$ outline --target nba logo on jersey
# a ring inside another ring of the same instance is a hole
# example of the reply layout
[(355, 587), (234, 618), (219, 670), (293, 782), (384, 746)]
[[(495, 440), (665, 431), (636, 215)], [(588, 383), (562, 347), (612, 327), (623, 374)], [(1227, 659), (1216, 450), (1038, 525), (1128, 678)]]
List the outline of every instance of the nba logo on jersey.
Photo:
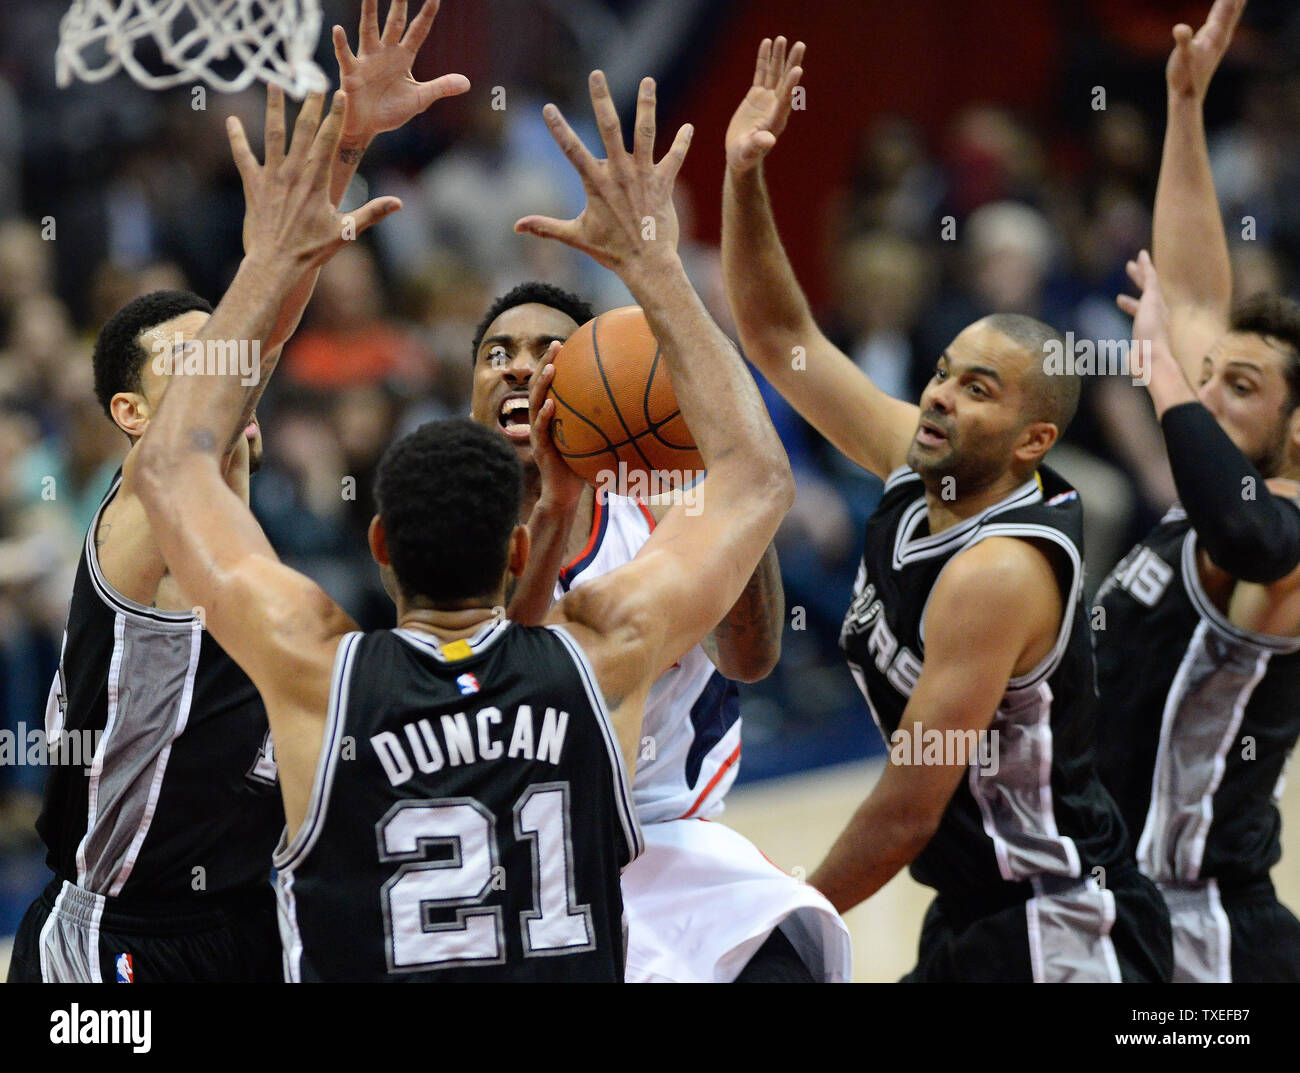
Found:
[(130, 954), (124, 953), (117, 955), (115, 963), (116, 973), (116, 982), (123, 983), (130, 983), (134, 982), (134, 975), (132, 958)]
[(457, 682), (461, 695), (469, 695), (479, 692), (480, 686), (476, 677), (471, 673), (465, 673), (458, 676)]

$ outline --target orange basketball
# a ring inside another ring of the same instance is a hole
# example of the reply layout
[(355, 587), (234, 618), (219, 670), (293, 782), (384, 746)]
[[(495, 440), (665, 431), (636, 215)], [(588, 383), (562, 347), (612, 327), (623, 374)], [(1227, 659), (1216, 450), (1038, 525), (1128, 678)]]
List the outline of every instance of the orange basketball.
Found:
[(703, 462), (681, 414), (660, 349), (639, 306), (612, 309), (580, 327), (564, 344), (555, 358), (555, 375), (550, 394), (557, 406), (552, 428), (556, 447), (574, 471), (594, 485), (621, 494), (650, 494), (691, 485), (703, 470)]

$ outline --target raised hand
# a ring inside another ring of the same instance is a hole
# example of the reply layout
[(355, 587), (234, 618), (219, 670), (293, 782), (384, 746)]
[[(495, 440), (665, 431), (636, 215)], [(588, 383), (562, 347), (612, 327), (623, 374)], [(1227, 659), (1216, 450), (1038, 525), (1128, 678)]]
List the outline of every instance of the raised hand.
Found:
[(532, 377), (529, 388), (530, 436), (533, 458), (538, 467), (541, 480), (541, 498), (566, 511), (576, 504), (586, 483), (584, 479), (576, 474), (563, 459), (553, 441), (553, 424), (557, 403), (548, 395), (555, 373), (553, 361), (562, 344), (556, 341), (551, 344), (538, 373)]
[(380, 219), (402, 207), (397, 197), (379, 197), (345, 216), (339, 214), (329, 196), (330, 173), (341, 135), (348, 98), (343, 91), (336, 92), (329, 112), (322, 123), (323, 93), (309, 95), (298, 115), (291, 143), (286, 153), (283, 93), (273, 87), (268, 93), (264, 164), (259, 164), (251, 150), (244, 129), (236, 116), (226, 121), (235, 163), (240, 173), (245, 199), (244, 241), (248, 258), (276, 260), (304, 272), (325, 263), (345, 242), (354, 239)]
[(1174, 29), (1175, 47), (1168, 62), (1166, 73), (1168, 88), (1171, 95), (1200, 99), (1205, 97), (1211, 78), (1226, 52), (1236, 26), (1245, 7), (1247, 0), (1216, 0), (1203, 26), (1195, 34), (1187, 24), (1179, 24)]
[(1128, 275), (1141, 291), (1140, 300), (1128, 295), (1119, 295), (1117, 301), (1120, 308), (1134, 317), (1129, 371), (1135, 381), (1147, 387), (1159, 419), (1170, 406), (1196, 400), (1196, 396), (1172, 350), (1169, 313), (1151, 257), (1145, 249), (1126, 265)]
[(441, 0), (426, 0), (408, 29), (406, 22), (408, 0), (392, 0), (381, 37), (378, 25), (377, 0), (363, 0), (358, 54), (352, 53), (343, 27), (333, 26), (333, 41), (343, 90), (348, 94), (349, 107), (342, 138), (346, 146), (364, 145), (380, 133), (397, 129), (441, 98), (467, 93), (470, 83), (463, 74), (448, 74), (424, 83), (412, 78), (411, 67), (431, 28)]
[(607, 159), (596, 160), (553, 103), (547, 105), (542, 112), (553, 137), (581, 177), (587, 196), (587, 205), (577, 218), (565, 221), (530, 214), (516, 222), (515, 231), (555, 239), (587, 253), (604, 266), (616, 271), (649, 251), (677, 251), (678, 223), (672, 200), (673, 185), (689, 146), (693, 128), (684, 124), (666, 155), (656, 164), (652, 158), (655, 136), (655, 82), (644, 78), (639, 90), (632, 153), (625, 149), (620, 122), (602, 71), (596, 70), (589, 76), (589, 91)]
[(786, 38), (780, 36), (774, 41), (765, 38), (759, 48), (753, 84), (732, 117), (725, 135), (727, 165), (737, 172), (745, 172), (757, 165), (776, 143), (789, 118), (793, 93), (803, 74), (801, 64), (805, 50), (804, 43), (798, 42), (786, 53)]
[(1116, 297), (1119, 307), (1134, 318), (1132, 336), (1135, 341), (1149, 341), (1153, 349), (1158, 348), (1169, 349), (1169, 313), (1159, 283), (1155, 267), (1146, 249), (1139, 252), (1138, 259), (1128, 261), (1126, 266), (1127, 274), (1141, 292), (1140, 300), (1124, 293)]

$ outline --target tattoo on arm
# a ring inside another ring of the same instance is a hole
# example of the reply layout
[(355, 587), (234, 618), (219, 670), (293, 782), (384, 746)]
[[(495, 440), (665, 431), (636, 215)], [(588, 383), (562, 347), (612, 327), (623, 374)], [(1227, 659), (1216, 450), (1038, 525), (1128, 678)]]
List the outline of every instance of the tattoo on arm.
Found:
[(216, 443), (215, 438), (211, 431), (206, 429), (195, 429), (190, 434), (190, 442), (192, 449), (202, 452), (211, 452), (216, 450)]
[(98, 528), (95, 537), (95, 545), (97, 549), (101, 548), (107, 539), (108, 534), (111, 529), (111, 524), (105, 525), (101, 524)]
[(361, 159), (363, 154), (363, 150), (359, 148), (352, 148), (340, 147), (338, 151), (339, 160), (348, 165), (356, 165)]
[(778, 647), (784, 616), (784, 595), (775, 551), (769, 548), (737, 602), (700, 645), (716, 666), (721, 666), (719, 660), (743, 658), (740, 654)]

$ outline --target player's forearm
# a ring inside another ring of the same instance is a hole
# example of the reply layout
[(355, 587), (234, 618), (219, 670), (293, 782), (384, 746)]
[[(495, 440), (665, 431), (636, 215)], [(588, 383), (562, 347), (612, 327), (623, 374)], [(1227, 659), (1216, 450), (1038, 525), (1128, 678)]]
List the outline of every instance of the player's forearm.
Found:
[(695, 440), (715, 488), (726, 479), (757, 499), (767, 492), (779, 493), (777, 499), (792, 498), (793, 483), (787, 458), (755, 384), (739, 353), (710, 317), (688, 280), (677, 253), (653, 248), (621, 267), (620, 274), (644, 311), (650, 327), (660, 345), (683, 417)]
[(746, 356), (767, 373), (774, 367), (788, 365), (791, 347), (817, 329), (810, 307), (800, 287), (779, 236), (760, 164), (743, 174), (727, 169), (723, 194), (722, 253), (725, 288)]
[(543, 496), (534, 508), (529, 518), (530, 551), (526, 567), (509, 598), (507, 612), (510, 619), (523, 625), (536, 625), (542, 622), (553, 601), (556, 581), (563, 564), (563, 555), (576, 511), (577, 502), (568, 507), (552, 503)]
[[(313, 294), (320, 272), (320, 267), (309, 270), (301, 277), (281, 306), (275, 325), (270, 334), (267, 344), (268, 351), (278, 351), (293, 335)], [(339, 205), (359, 166), (360, 161), (369, 143), (368, 139), (349, 138), (346, 134), (341, 141), (331, 171), (329, 196), (332, 204)]]
[(784, 622), (784, 595), (777, 554), (774, 545), (770, 545), (735, 605), (703, 643), (719, 672), (729, 679), (749, 683), (759, 681), (772, 672), (780, 658), (782, 629)]
[(933, 835), (935, 826), (889, 806), (874, 792), (859, 808), (808, 882), (825, 895), (839, 913), (846, 912), (870, 897), (919, 855)]
[(1197, 398), (1182, 369), (1167, 345), (1162, 339), (1152, 342), (1150, 377), (1146, 386), (1155, 410), (1157, 421), (1161, 421), (1167, 409), (1187, 402), (1196, 402)]
[(1232, 281), (1228, 247), (1210, 165), (1201, 100), (1192, 97), (1171, 94), (1153, 221), (1153, 255), (1171, 311), (1190, 304), (1226, 316), (1231, 303)]
[(1193, 398), (1184, 405), (1173, 407), (1162, 416), (1162, 428), (1178, 493), (1200, 544), (1215, 565), (1238, 579), (1266, 585), (1290, 574), (1300, 563), (1300, 512), (1294, 502), (1271, 495), (1260, 472), (1238, 448), (1208, 410)]
[[(285, 294), (302, 271), (285, 257), (245, 258), (221, 302), (189, 347), (196, 348), (207, 375), (177, 375), (172, 378), (166, 394), (141, 443), (139, 465), (142, 472), (161, 462), (164, 466), (179, 464), (190, 452), (223, 456), (245, 427), (274, 366), (277, 352), (263, 353), (263, 347), (273, 327)], [(247, 376), (239, 361), (218, 375), (209, 366), (208, 355), (215, 357), (234, 352), (254, 354), (254, 376)]]

